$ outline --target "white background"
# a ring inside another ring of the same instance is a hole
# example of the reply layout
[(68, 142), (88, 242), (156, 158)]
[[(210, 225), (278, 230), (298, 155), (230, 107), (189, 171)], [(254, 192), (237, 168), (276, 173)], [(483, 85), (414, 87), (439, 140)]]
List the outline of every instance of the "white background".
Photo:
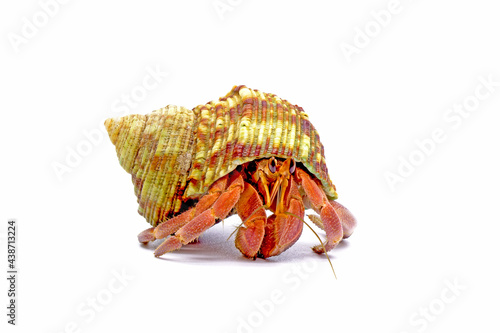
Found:
[[(498, 261), (500, 163), (499, 154), (500, 59), (498, 6), (492, 1), (401, 1), (389, 18), (379, 11), (392, 8), (389, 1), (165, 1), (71, 1), (44, 9), (53, 15), (47, 16), (38, 1), (3, 2), (0, 7), (1, 45), (1, 176), (1, 265), (6, 272), (6, 231), (8, 218), (18, 219), (18, 326), (6, 325), (7, 282), (1, 278), (1, 326), (12, 332), (88, 332), (172, 330), (219, 332), (333, 331), (338, 332), (499, 332), (500, 295)], [(152, 246), (140, 246), (135, 236), (149, 225), (139, 216), (130, 176), (120, 166), (113, 146), (102, 130), (102, 121), (109, 117), (148, 112), (172, 103), (190, 108), (225, 95), (236, 84), (276, 94), (304, 108), (321, 135), (331, 177), (339, 193), (339, 200), (358, 217), (359, 226), (349, 240), (330, 253), (339, 280), (335, 280), (326, 259), (309, 250), (317, 241), (307, 228), (296, 245), (278, 257), (253, 261), (243, 258), (228, 237), (240, 219), (234, 217), (208, 230), (199, 242), (155, 260)], [(169, 73), (133, 107), (123, 108), (122, 97), (138, 91), (149, 69)], [(461, 119), (449, 109), (468, 101), (474, 110)], [(437, 129), (445, 139), (427, 146), (426, 156), (415, 142), (427, 142)], [(396, 173), (407, 172), (391, 189), (386, 173)], [(358, 52), (347, 57), (341, 49), (348, 44)], [(412, 171), (400, 165), (411, 158), (416, 165)], [(480, 77), (496, 82), (489, 89), (481, 85)], [(79, 160), (71, 155), (78, 149), (86, 154)], [(115, 279), (115, 274), (126, 274), (125, 283)], [(67, 166), (58, 176), (53, 166)], [(92, 144), (84, 133), (94, 133)]]

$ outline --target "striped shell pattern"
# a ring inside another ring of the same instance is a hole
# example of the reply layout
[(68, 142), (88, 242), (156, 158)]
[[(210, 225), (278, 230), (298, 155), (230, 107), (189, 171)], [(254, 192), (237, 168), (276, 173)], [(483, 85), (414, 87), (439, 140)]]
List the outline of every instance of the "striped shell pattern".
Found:
[(275, 95), (250, 89), (244, 86), (235, 86), (226, 96), (192, 109), (170, 105), (146, 115), (130, 115), (119, 118), (106, 119), (105, 126), (114, 145), (121, 165), (131, 175), (139, 205), (139, 213), (144, 216), (149, 223), (154, 226), (181, 211), (183, 202), (189, 199), (196, 199), (203, 195), (216, 180), (231, 172), (239, 165), (258, 159), (271, 157), (284, 158), (291, 157), (305, 166), (310, 173), (320, 180), (324, 191), (331, 200), (337, 198), (334, 186), (329, 178), (324, 156), (324, 149), (317, 132), (302, 108), (281, 99)]

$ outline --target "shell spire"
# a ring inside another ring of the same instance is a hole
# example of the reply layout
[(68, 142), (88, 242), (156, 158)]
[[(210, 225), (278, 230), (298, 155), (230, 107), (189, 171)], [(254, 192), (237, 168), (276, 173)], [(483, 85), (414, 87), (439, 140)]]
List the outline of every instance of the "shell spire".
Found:
[(176, 213), (181, 209), (182, 201), (190, 167), (193, 143), (195, 118), (193, 112), (185, 108), (170, 105), (146, 115), (130, 115), (119, 118), (110, 118), (105, 121), (105, 126), (114, 145), (121, 165), (127, 172), (132, 174), (132, 180), (139, 205), (138, 212), (154, 225)]

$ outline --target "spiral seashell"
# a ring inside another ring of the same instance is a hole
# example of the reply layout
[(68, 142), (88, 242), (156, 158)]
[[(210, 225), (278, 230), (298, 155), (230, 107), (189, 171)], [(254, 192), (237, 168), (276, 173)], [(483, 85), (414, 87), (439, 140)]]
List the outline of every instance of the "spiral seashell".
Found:
[(291, 157), (305, 166), (320, 182), (329, 199), (337, 199), (337, 193), (329, 177), (324, 155), (324, 148), (320, 141), (318, 133), (301, 107), (289, 103), (273, 94), (265, 93), (242, 86), (235, 86), (226, 96), (192, 109), (170, 105), (146, 115), (130, 115), (119, 118), (110, 118), (105, 121), (105, 126), (112, 142), (115, 146), (120, 163), (125, 170), (131, 174), (139, 206), (138, 211), (154, 226), (185, 209), (189, 199), (196, 199), (203, 195), (216, 180), (231, 172), (238, 166), (251, 161), (268, 157), (287, 158)]

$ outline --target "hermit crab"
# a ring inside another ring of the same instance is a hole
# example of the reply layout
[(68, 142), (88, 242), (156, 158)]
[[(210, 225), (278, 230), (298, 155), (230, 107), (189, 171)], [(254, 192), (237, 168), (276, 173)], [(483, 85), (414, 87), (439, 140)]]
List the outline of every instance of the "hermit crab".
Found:
[[(226, 96), (192, 109), (170, 105), (146, 115), (131, 115), (105, 120), (105, 126), (114, 145), (121, 165), (131, 175), (139, 205), (138, 212), (153, 226), (138, 234), (139, 242), (146, 243), (158, 239), (166, 239), (155, 249), (154, 256), (160, 256), (197, 240), (204, 231), (233, 214), (238, 214), (242, 221), (236, 232), (235, 245), (246, 258), (266, 258), (280, 254), (294, 244), (301, 235), (305, 209), (313, 209), (318, 215), (309, 215), (310, 219), (326, 233), (326, 241), (312, 248), (317, 253), (328, 251), (352, 234), (357, 222), (353, 215), (343, 206), (335, 201), (337, 197), (336, 189), (329, 177), (324, 155), (324, 149), (317, 132), (302, 108), (274, 95), (236, 85)], [(273, 213), (266, 216), (266, 209)]]

